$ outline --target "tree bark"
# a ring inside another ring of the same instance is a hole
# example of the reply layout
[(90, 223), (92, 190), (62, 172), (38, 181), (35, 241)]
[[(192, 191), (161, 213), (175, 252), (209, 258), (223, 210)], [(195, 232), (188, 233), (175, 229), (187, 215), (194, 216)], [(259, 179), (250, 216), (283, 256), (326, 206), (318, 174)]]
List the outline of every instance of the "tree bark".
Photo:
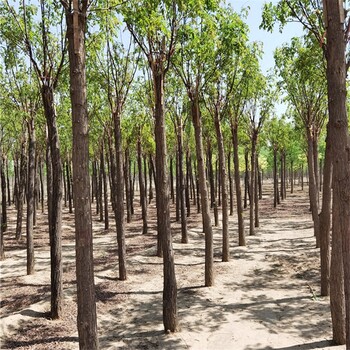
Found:
[(204, 156), (202, 140), (203, 140), (202, 131), (202, 124), (199, 105), (199, 96), (195, 93), (190, 96), (191, 104), (191, 110), (192, 120), (195, 132), (195, 136), (197, 160), (197, 165), (198, 179), (201, 198), (201, 204), (203, 225), (203, 229), (205, 236), (205, 286), (212, 286), (214, 283), (213, 260), (213, 234), (210, 214), (210, 210), (205, 170)]
[(75, 211), (76, 260), (77, 295), (78, 313), (77, 321), (79, 340), (79, 346), (81, 350), (97, 350), (99, 346), (98, 341), (94, 278), (93, 251), (91, 205), (90, 189), (89, 166), (88, 120), (86, 86), (85, 47), (85, 36), (87, 12), (87, 0), (82, 0), (82, 9), (78, 11), (78, 3), (74, 1), (74, 12), (69, 8), (65, 8), (67, 27), (68, 46), (70, 67), (70, 90), (72, 113), (73, 135), (73, 191)]
[(50, 158), (52, 170), (52, 191), (51, 204), (49, 218), (50, 255), (51, 271), (51, 319), (59, 319), (62, 315), (63, 291), (63, 286), (62, 273), (63, 275), (61, 242), (62, 232), (62, 183), (63, 175), (58, 132), (56, 122), (57, 117), (54, 105), (54, 94), (52, 86), (43, 85), (41, 90), (43, 102), (47, 126), (50, 151)]
[(118, 249), (119, 278), (121, 280), (126, 280), (127, 276), (126, 267), (126, 252), (125, 239), (124, 208), (124, 187), (123, 164), (122, 138), (121, 129), (121, 103), (117, 101), (117, 108), (112, 114), (114, 125), (114, 136), (116, 155), (115, 191), (114, 193), (115, 199), (115, 217), (117, 233)]
[(154, 94), (155, 94), (155, 131), (156, 153), (156, 179), (157, 223), (158, 233), (162, 243), (164, 284), (163, 291), (163, 318), (164, 330), (174, 332), (178, 330), (177, 301), (177, 286), (175, 272), (174, 255), (172, 243), (172, 239), (170, 221), (170, 204), (168, 184), (167, 163), (167, 148), (165, 128), (164, 99), (164, 79), (165, 75), (164, 71), (163, 62), (157, 60), (148, 62), (152, 70)]
[(250, 201), (249, 212), (250, 222), (249, 231), (249, 235), (255, 235), (255, 226), (254, 222), (255, 216), (254, 218), (255, 210), (255, 185), (256, 163), (256, 155), (257, 135), (254, 131), (253, 133), (251, 143), (251, 160), (250, 181)]
[[(147, 200), (144, 182), (144, 178), (142, 170), (142, 152), (141, 135), (139, 135), (137, 142), (137, 156), (139, 175), (140, 198), (142, 213), (143, 228), (142, 233), (147, 235), (148, 231), (148, 227), (147, 210)], [(145, 176), (147, 176), (146, 173)]]
[(185, 202), (186, 190), (183, 167), (183, 126), (180, 118), (178, 118), (177, 125), (177, 137), (178, 159), (178, 173), (179, 177), (178, 181), (179, 187), (179, 192), (178, 190), (179, 196), (180, 212), (181, 220), (181, 243), (188, 243), (187, 227), (186, 208), (186, 200)]
[(125, 151), (124, 168), (125, 187), (126, 197), (126, 203), (127, 223), (130, 223), (132, 219), (131, 206), (131, 197), (130, 178), (130, 172), (129, 163), (130, 165), (129, 158), (130, 158), (129, 153), (129, 147), (126, 147)]
[(0, 150), (0, 161), (1, 165), (0, 169), (1, 185), (1, 189), (2, 203), (1, 201), (2, 206), (1, 210), (2, 214), (2, 219), (0, 223), (1, 227), (2, 225), (2, 230), (4, 233), (7, 229), (7, 195), (6, 186), (5, 165), (5, 161), (4, 156), (1, 155), (2, 152)]
[(237, 209), (238, 227), (239, 242), (239, 246), (246, 246), (245, 234), (244, 221), (243, 215), (242, 196), (240, 178), (239, 162), (238, 145), (238, 122), (234, 121), (231, 124), (231, 129), (233, 144), (234, 169), (235, 186), (236, 192)]
[(104, 143), (103, 141), (100, 156), (100, 169), (102, 173), (103, 186), (103, 190), (104, 210), (104, 218), (105, 230), (109, 230), (109, 221), (108, 202), (108, 195), (107, 180), (107, 176), (105, 166), (105, 154)]
[[(331, 211), (331, 207), (332, 187), (331, 189), (332, 181), (332, 169), (331, 146), (328, 140), (328, 135), (326, 141), (326, 146), (324, 163), (323, 170), (324, 172), (323, 179), (322, 209), (319, 215), (320, 235), (320, 250), (321, 272), (321, 296), (329, 296), (329, 285), (330, 263), (330, 239)], [(328, 133), (328, 126), (327, 128), (327, 135)]]
[(329, 121), (329, 141), (332, 146), (333, 174), (333, 240), (342, 245), (342, 252), (343, 262), (345, 299), (346, 321), (345, 327), (346, 331), (346, 347), (350, 350), (350, 163), (350, 144), (347, 111), (347, 99), (345, 54), (344, 24), (341, 20), (343, 8), (333, 1), (325, 0), (324, 4), (327, 10), (327, 18), (326, 22), (327, 32), (327, 50), (326, 54), (327, 64), (327, 79), (328, 99)]
[(35, 134), (34, 119), (32, 118), (27, 122), (28, 132), (29, 137), (28, 140), (28, 164), (27, 187), (27, 213), (26, 226), (27, 258), (27, 275), (30, 275), (34, 273), (34, 267), (35, 263), (34, 254), (34, 240), (33, 236), (34, 226), (34, 195), (35, 173), (35, 151), (36, 143)]
[(320, 245), (319, 240), (319, 227), (318, 204), (317, 196), (318, 192), (318, 189), (315, 176), (314, 159), (314, 153), (313, 149), (314, 145), (312, 137), (308, 131), (308, 144), (307, 157), (308, 163), (309, 185), (309, 194), (312, 217), (314, 225), (314, 235), (316, 238), (316, 246), (318, 249)]
[(219, 170), (221, 182), (222, 192), (222, 262), (229, 262), (229, 244), (228, 221), (228, 195), (226, 167), (226, 159), (225, 155), (224, 142), (221, 127), (220, 116), (219, 111), (217, 106), (214, 115), (214, 121), (217, 139), (218, 146), (219, 160)]

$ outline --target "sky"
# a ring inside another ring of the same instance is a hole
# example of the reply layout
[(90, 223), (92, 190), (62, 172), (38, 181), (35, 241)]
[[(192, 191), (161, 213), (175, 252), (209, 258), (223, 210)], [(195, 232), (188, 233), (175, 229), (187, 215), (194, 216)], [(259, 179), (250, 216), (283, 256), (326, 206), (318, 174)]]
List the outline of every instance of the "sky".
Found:
[[(275, 25), (274, 31), (271, 33), (259, 28), (262, 21), (262, 11), (264, 3), (269, 1), (263, 0), (227, 0), (232, 6), (235, 11), (238, 12), (243, 8), (249, 7), (250, 8), (246, 22), (249, 26), (250, 30), (250, 41), (258, 41), (263, 43), (263, 49), (264, 53), (261, 62), (261, 68), (264, 75), (274, 68), (274, 56), (273, 58), (274, 51), (277, 47), (281, 47), (285, 43), (289, 43), (292, 37), (303, 36), (303, 29), (301, 24), (297, 23), (288, 23), (283, 29), (282, 33), (280, 33), (278, 25)], [(275, 113), (280, 117), (285, 113), (287, 106), (284, 102), (275, 102)], [(273, 3), (277, 3), (279, 0), (272, 0)]]
[[(261, 63), (261, 67), (264, 73), (265, 73), (274, 66), (274, 62), (273, 53), (276, 48), (282, 46), (282, 44), (290, 42), (291, 37), (302, 36), (303, 32), (301, 24), (297, 23), (288, 23), (280, 34), (278, 25), (275, 26), (275, 30), (271, 33), (259, 28), (262, 20), (262, 10), (263, 6), (266, 1), (262, 0), (228, 0), (227, 2), (231, 4), (235, 11), (240, 12), (241, 8), (246, 7), (250, 7), (248, 17), (246, 21), (250, 28), (250, 41), (259, 41), (263, 43), (264, 53)], [(273, 0), (273, 4), (279, 1)]]

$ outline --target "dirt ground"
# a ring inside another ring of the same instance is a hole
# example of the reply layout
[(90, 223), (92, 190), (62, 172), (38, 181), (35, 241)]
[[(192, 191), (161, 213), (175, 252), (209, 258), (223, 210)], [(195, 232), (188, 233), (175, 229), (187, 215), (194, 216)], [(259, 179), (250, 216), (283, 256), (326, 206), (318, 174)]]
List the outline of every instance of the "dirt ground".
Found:
[[(223, 350), (302, 349), (345, 349), (345, 346), (334, 347), (331, 343), (331, 324), (328, 298), (319, 297), (319, 264), (318, 251), (315, 246), (306, 190), (302, 191), (298, 187), (276, 210), (272, 206), (272, 199), (267, 192), (261, 201), (260, 228), (256, 230), (256, 235), (247, 237), (247, 247), (238, 247), (236, 215), (230, 217), (231, 258), (229, 263), (221, 263), (221, 227), (214, 228), (215, 287), (204, 288), (204, 236), (201, 229), (201, 217), (197, 213), (189, 219), (189, 244), (181, 244), (180, 224), (172, 220), (178, 290), (178, 315), (181, 329), (178, 333), (166, 335), (163, 331), (162, 318), (162, 260), (155, 256), (156, 227), (154, 202), (150, 207), (151, 218), (149, 235), (142, 235), (141, 214), (137, 211), (131, 223), (126, 226), (128, 280), (123, 282), (117, 279), (117, 246), (114, 219), (110, 217), (111, 229), (105, 232), (104, 224), (98, 221), (98, 216), (94, 214), (94, 252), (99, 341), (101, 349), (214, 349)], [(1, 349), (78, 349), (76, 322), (73, 215), (65, 208), (63, 221), (64, 313), (62, 320), (54, 322), (48, 318), (50, 295), (50, 272), (47, 217), (39, 211), (35, 230), (36, 272), (33, 276), (26, 276), (26, 256), (25, 239), (18, 243), (13, 239), (15, 228), (15, 210), (11, 208), (9, 214), (9, 228), (5, 235), (6, 260), (1, 262)]]

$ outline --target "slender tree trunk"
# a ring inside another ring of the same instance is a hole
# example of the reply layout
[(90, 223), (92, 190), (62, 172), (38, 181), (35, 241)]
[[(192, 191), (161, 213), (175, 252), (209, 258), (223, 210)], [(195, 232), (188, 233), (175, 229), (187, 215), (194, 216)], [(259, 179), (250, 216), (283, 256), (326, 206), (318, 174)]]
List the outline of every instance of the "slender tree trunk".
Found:
[(294, 192), (294, 174), (293, 165), (293, 161), (291, 161), (290, 173), (291, 175), (291, 184), (290, 193), (293, 194)]
[(61, 245), (62, 227), (62, 183), (63, 175), (58, 132), (56, 122), (56, 113), (54, 105), (54, 92), (52, 87), (43, 84), (42, 89), (42, 96), (48, 131), (48, 137), (50, 149), (50, 158), (52, 170), (52, 193), (49, 226), (50, 248), (51, 276), (51, 319), (59, 319), (62, 315), (63, 293), (63, 285), (62, 274), (63, 274)]
[(124, 187), (123, 164), (122, 138), (121, 129), (121, 103), (118, 103), (117, 110), (112, 113), (113, 120), (114, 124), (114, 136), (116, 155), (115, 194), (115, 217), (117, 233), (118, 249), (119, 278), (121, 280), (126, 280), (127, 276), (126, 269), (126, 248), (125, 244), (124, 203)]
[(244, 204), (244, 208), (247, 208), (248, 204), (248, 199), (250, 205), (251, 197), (250, 181), (249, 162), (249, 151), (247, 148), (245, 151), (245, 187)]
[(251, 152), (251, 162), (250, 183), (250, 204), (249, 209), (250, 219), (249, 234), (251, 235), (255, 235), (254, 213), (255, 209), (255, 184), (256, 162), (256, 150), (257, 138), (257, 134), (254, 132), (252, 139), (251, 146), (252, 147)]
[(33, 235), (34, 227), (33, 229), (34, 221), (34, 195), (35, 173), (35, 151), (36, 143), (35, 134), (34, 119), (31, 119), (28, 123), (28, 133), (29, 137), (28, 142), (28, 165), (27, 188), (27, 219), (26, 223), (27, 257), (27, 275), (30, 275), (34, 273), (34, 266), (35, 262), (34, 255), (34, 240)]
[(77, 295), (78, 313), (77, 321), (79, 338), (79, 346), (81, 350), (97, 350), (99, 346), (98, 341), (94, 278), (92, 226), (89, 168), (88, 125), (88, 119), (86, 89), (85, 44), (85, 40), (87, 1), (83, 0), (81, 12), (78, 8), (78, 1), (74, 0), (74, 13), (70, 8), (66, 8), (66, 14), (68, 45), (70, 68), (70, 87), (73, 127), (73, 191), (75, 211), (76, 260)]
[(7, 198), (6, 185), (5, 166), (5, 160), (3, 156), (1, 156), (2, 151), (1, 153), (1, 150), (0, 153), (1, 159), (0, 157), (1, 169), (0, 175), (1, 179), (1, 187), (2, 203), (1, 201), (2, 206), (1, 210), (2, 214), (2, 220), (0, 223), (1, 227), (2, 225), (2, 230), (4, 233), (7, 229)]
[(231, 167), (231, 152), (229, 152), (228, 157), (228, 170), (229, 184), (229, 188), (230, 204), (230, 208), (229, 215), (232, 216), (233, 214), (234, 209), (233, 206), (233, 181)]
[(205, 168), (203, 146), (202, 142), (203, 138), (202, 133), (202, 124), (199, 105), (199, 98), (197, 94), (191, 97), (191, 108), (192, 120), (195, 132), (196, 149), (197, 157), (197, 167), (201, 199), (201, 203), (203, 226), (203, 230), (205, 234), (205, 286), (212, 286), (214, 283), (213, 258), (213, 234), (210, 214), (210, 210), (205, 172)]
[(221, 182), (222, 192), (222, 261), (225, 262), (229, 261), (229, 244), (228, 221), (228, 199), (227, 180), (225, 160), (225, 155), (224, 142), (221, 127), (220, 117), (219, 113), (218, 108), (215, 109), (214, 120), (218, 145), (219, 161), (219, 170)]
[(174, 186), (173, 168), (173, 157), (170, 157), (170, 170), (169, 168), (170, 175), (169, 179), (170, 183), (170, 190), (171, 200), (173, 204), (175, 203)]
[(143, 231), (142, 230), (143, 235), (148, 233), (147, 210), (147, 201), (143, 175), (142, 168), (142, 152), (141, 135), (139, 135), (137, 143), (137, 157), (139, 173), (140, 199), (142, 211)]
[(102, 173), (103, 186), (103, 190), (104, 210), (104, 216), (105, 230), (109, 230), (109, 222), (108, 203), (108, 195), (107, 180), (107, 176), (105, 166), (105, 155), (104, 142), (103, 142), (100, 156), (100, 160), (101, 164), (100, 165), (100, 169)]
[(313, 141), (313, 146), (312, 151), (313, 149), (313, 153), (314, 163), (313, 161), (314, 167), (314, 171), (315, 181), (316, 191), (317, 205), (319, 208), (319, 190), (320, 186), (319, 171), (319, 159), (318, 144), (318, 140), (317, 136), (314, 136)]
[(154, 196), (153, 193), (152, 179), (153, 173), (153, 163), (151, 153), (149, 156), (149, 204), (151, 204), (151, 202)]
[(181, 243), (188, 243), (187, 227), (186, 208), (185, 195), (186, 197), (186, 189), (184, 176), (183, 165), (183, 128), (180, 117), (178, 121), (177, 132), (177, 137), (178, 159), (178, 169), (179, 199), (181, 218)]
[(273, 152), (274, 160), (273, 172), (274, 182), (274, 208), (276, 208), (278, 203), (278, 185), (277, 168), (277, 150), (274, 146)]
[(260, 226), (259, 215), (259, 199), (258, 180), (259, 175), (258, 177), (259, 172), (258, 163), (258, 155), (256, 155), (256, 162), (255, 181), (255, 188), (254, 193), (255, 199), (254, 197), (255, 210), (254, 226), (257, 228), (261, 227)]
[[(350, 143), (348, 124), (347, 107), (347, 97), (345, 57), (344, 22), (340, 19), (345, 15), (339, 11), (344, 11), (342, 6), (329, 0), (324, 0), (324, 6), (327, 10), (327, 17), (326, 21), (327, 33), (327, 53), (326, 51), (327, 67), (328, 102), (329, 118), (329, 141), (332, 147), (333, 173), (333, 214), (332, 247), (335, 243), (342, 246), (342, 251), (344, 278), (346, 321), (345, 327), (346, 331), (346, 347), (350, 350), (350, 199), (350, 159), (349, 155)], [(338, 271), (338, 278), (341, 279)]]
[[(3, 231), (2, 210), (0, 213), (0, 262), (2, 259), (3, 261), (5, 257), (4, 248), (4, 236), (3, 238), (4, 229)], [(0, 174), (4, 173), (3, 172), (2, 152), (2, 148), (0, 146)], [(1, 183), (1, 189), (2, 187), (3, 178), (1, 175), (0, 179)], [(2, 202), (4, 199), (4, 197), (2, 197)]]
[(318, 189), (315, 177), (314, 158), (314, 153), (313, 148), (314, 144), (311, 136), (308, 132), (308, 149), (307, 153), (309, 180), (309, 192), (310, 204), (314, 226), (314, 234), (316, 238), (316, 246), (318, 249), (320, 245), (319, 240), (319, 227), (318, 204), (317, 195), (318, 193)]
[(187, 151), (186, 154), (186, 185), (185, 189), (186, 203), (186, 208), (187, 212), (186, 213), (187, 217), (190, 217), (191, 212), (191, 208), (190, 193), (191, 193), (190, 188), (191, 190), (190, 174), (189, 157), (189, 151)]
[(129, 163), (130, 165), (129, 158), (130, 158), (129, 151), (129, 147), (126, 147), (125, 151), (124, 168), (125, 187), (126, 197), (126, 203), (127, 223), (130, 223), (132, 219), (131, 206), (131, 197), (130, 178), (130, 172)]
[(242, 196), (240, 178), (239, 162), (238, 145), (238, 122), (234, 121), (231, 124), (231, 129), (233, 144), (234, 168), (235, 187), (236, 191), (237, 210), (238, 228), (239, 242), (239, 246), (246, 246), (245, 234), (244, 221), (243, 215)]
[(177, 286), (175, 272), (174, 255), (172, 243), (172, 239), (170, 221), (170, 205), (168, 184), (167, 163), (167, 148), (165, 128), (164, 101), (164, 73), (163, 62), (157, 62), (151, 61), (150, 64), (152, 70), (155, 99), (155, 131), (156, 153), (156, 179), (157, 223), (158, 233), (162, 242), (164, 286), (163, 291), (163, 318), (164, 330), (174, 332), (178, 330), (177, 303)]
[(99, 209), (100, 207), (99, 214), (99, 221), (102, 222), (103, 222), (104, 218), (103, 201), (103, 178), (101, 166), (101, 158), (100, 160), (100, 164), (98, 174), (98, 195)]
[(68, 199), (69, 213), (73, 213), (72, 193), (72, 179), (71, 172), (70, 159), (67, 159), (66, 166), (66, 171), (67, 189)]
[(218, 207), (216, 198), (214, 176), (212, 156), (212, 151), (210, 142), (208, 142), (207, 162), (208, 174), (209, 181), (210, 187), (210, 193), (211, 203), (210, 207), (214, 209), (214, 224), (217, 228), (218, 224)]
[[(330, 241), (331, 209), (331, 203), (332, 191), (331, 187), (332, 183), (332, 169), (331, 146), (329, 143), (328, 138), (330, 136), (327, 136), (324, 165), (323, 169), (324, 171), (324, 175), (322, 201), (322, 209), (319, 215), (320, 231), (320, 249), (321, 271), (321, 296), (329, 296), (330, 259)], [(328, 133), (328, 126), (327, 128), (327, 135)]]

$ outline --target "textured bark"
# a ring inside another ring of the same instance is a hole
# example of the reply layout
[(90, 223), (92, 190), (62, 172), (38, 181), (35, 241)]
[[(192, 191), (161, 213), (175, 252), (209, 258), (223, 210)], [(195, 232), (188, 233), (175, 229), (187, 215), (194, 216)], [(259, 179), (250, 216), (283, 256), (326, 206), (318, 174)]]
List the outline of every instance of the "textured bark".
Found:
[(40, 194), (41, 208), (43, 214), (44, 212), (44, 197), (45, 199), (44, 190), (43, 172), (43, 166), (42, 157), (40, 157), (39, 160), (39, 172), (40, 190)]
[(249, 216), (250, 220), (249, 231), (249, 235), (255, 235), (255, 226), (254, 222), (255, 206), (255, 190), (256, 186), (255, 186), (256, 164), (256, 158), (257, 154), (256, 150), (257, 140), (258, 135), (254, 132), (252, 136), (251, 145), (251, 163), (250, 184), (250, 197)]
[(217, 228), (218, 224), (218, 207), (216, 197), (213, 166), (212, 155), (212, 151), (210, 142), (208, 142), (207, 158), (207, 162), (208, 176), (210, 187), (210, 207), (214, 209), (214, 224)]
[[(0, 212), (0, 261), (4, 259), (5, 258), (4, 249), (4, 241), (3, 234), (4, 232), (2, 222), (2, 212)], [(3, 172), (2, 152), (1, 146), (0, 148), (0, 174), (4, 173)], [(1, 185), (1, 189), (2, 187), (3, 178), (1, 175), (0, 179)], [(2, 201), (4, 201), (4, 197), (2, 197)]]
[(174, 205), (175, 201), (174, 184), (173, 167), (173, 157), (170, 157), (170, 167), (169, 169), (170, 175), (169, 179), (170, 183), (170, 192), (171, 200)]
[(316, 246), (318, 249), (320, 245), (319, 240), (319, 227), (318, 204), (318, 189), (316, 181), (315, 173), (314, 160), (314, 153), (313, 149), (314, 145), (312, 137), (308, 132), (308, 140), (307, 159), (308, 163), (309, 185), (309, 195), (312, 217), (314, 225), (314, 235), (316, 238)]
[(119, 278), (121, 280), (126, 280), (127, 276), (126, 267), (126, 247), (125, 243), (124, 204), (124, 186), (123, 163), (122, 138), (121, 131), (121, 103), (117, 102), (117, 108), (112, 114), (114, 125), (114, 137), (116, 156), (116, 164), (114, 196), (115, 206), (115, 217), (117, 233), (118, 249)]
[(259, 214), (259, 202), (258, 177), (259, 172), (258, 163), (258, 154), (256, 157), (256, 163), (255, 180), (254, 199), (255, 210), (254, 211), (255, 216), (254, 219), (254, 225), (257, 229), (258, 228), (260, 227)]
[(222, 194), (222, 261), (225, 262), (229, 261), (229, 246), (228, 223), (228, 195), (226, 167), (226, 161), (223, 137), (221, 127), (220, 117), (219, 112), (217, 107), (214, 114), (214, 120), (217, 139), (218, 146), (219, 160), (219, 170), (221, 182)]
[(250, 185), (249, 166), (249, 150), (246, 148), (244, 156), (245, 162), (245, 167), (244, 186), (244, 208), (247, 208), (248, 206), (248, 197), (250, 203), (251, 197)]
[(233, 144), (234, 169), (235, 186), (236, 192), (237, 211), (238, 227), (239, 242), (239, 246), (246, 246), (245, 234), (244, 221), (243, 215), (242, 196), (240, 180), (239, 162), (238, 145), (238, 122), (231, 122), (231, 129)]
[(340, 222), (338, 217), (340, 209), (339, 206), (339, 202), (333, 200), (332, 217), (333, 221), (332, 228), (332, 252), (331, 259), (330, 282), (330, 301), (333, 335), (333, 340), (335, 344), (340, 345), (345, 344), (346, 340), (346, 330), (345, 325), (346, 321), (344, 283), (344, 279), (342, 243)]
[(127, 223), (130, 223), (132, 219), (131, 206), (131, 193), (130, 182), (130, 178), (129, 157), (130, 159), (129, 152), (129, 147), (126, 147), (125, 151), (124, 168), (125, 189), (126, 195), (126, 203)]
[(48, 133), (48, 141), (50, 149), (50, 159), (52, 171), (52, 192), (49, 219), (50, 254), (51, 274), (51, 319), (58, 319), (62, 316), (63, 293), (63, 283), (62, 276), (63, 272), (62, 261), (62, 250), (61, 246), (62, 228), (62, 183), (63, 175), (58, 132), (56, 122), (57, 117), (54, 105), (54, 99), (53, 88), (47, 85), (43, 85), (41, 90)]
[(157, 223), (158, 234), (162, 243), (164, 284), (163, 291), (163, 318), (164, 330), (174, 332), (178, 330), (177, 299), (177, 286), (175, 273), (174, 254), (172, 244), (172, 239), (170, 221), (170, 204), (168, 184), (167, 163), (167, 149), (165, 128), (164, 99), (164, 71), (163, 62), (160, 60), (152, 61), (149, 62), (152, 70), (154, 94), (155, 94), (155, 131), (156, 153), (156, 179)]
[(191, 104), (191, 110), (192, 120), (195, 132), (195, 136), (197, 160), (197, 167), (199, 188), (201, 200), (202, 217), (203, 225), (203, 229), (205, 236), (205, 286), (212, 286), (214, 283), (213, 258), (213, 234), (210, 214), (210, 210), (205, 170), (204, 156), (202, 140), (203, 140), (202, 131), (202, 124), (199, 106), (198, 94), (190, 94)]
[(99, 221), (102, 222), (103, 222), (104, 218), (103, 195), (103, 176), (101, 168), (101, 158), (100, 160), (100, 164), (98, 170), (98, 193), (99, 217)]
[(187, 217), (190, 217), (191, 213), (191, 203), (190, 199), (191, 191), (190, 170), (189, 161), (189, 151), (187, 151), (186, 154), (186, 185), (185, 189), (186, 205), (186, 213)]
[(152, 157), (153, 156), (149, 155), (149, 201), (148, 203), (150, 204), (154, 196), (153, 191), (153, 185), (152, 178), (154, 177), (153, 168), (153, 164)]
[(66, 163), (66, 169), (67, 191), (68, 199), (69, 213), (73, 213), (73, 207), (72, 194), (73, 190), (72, 185), (71, 164), (70, 166), (71, 163), (69, 159), (68, 159)]
[(28, 140), (28, 164), (27, 187), (27, 208), (26, 231), (27, 255), (27, 275), (30, 275), (34, 273), (34, 239), (33, 235), (34, 227), (34, 195), (35, 173), (35, 152), (36, 142), (35, 135), (34, 120), (32, 119), (27, 122), (28, 132), (29, 137)]
[(4, 233), (7, 229), (7, 194), (5, 170), (5, 160), (3, 156), (1, 154), (3, 152), (0, 152), (0, 160), (1, 165), (0, 169), (1, 185), (1, 196), (2, 200), (1, 205), (2, 219), (0, 223), (0, 224), (2, 226), (2, 230)]
[(278, 187), (277, 164), (277, 150), (275, 147), (273, 150), (273, 156), (274, 158), (273, 165), (274, 163), (273, 168), (274, 188), (274, 208), (276, 208), (279, 201), (278, 198)]
[(148, 227), (147, 210), (147, 202), (145, 186), (144, 181), (144, 177), (142, 169), (142, 150), (141, 137), (139, 134), (139, 137), (137, 141), (137, 158), (139, 174), (140, 200), (142, 212), (142, 216), (143, 228), (142, 233), (147, 235), (148, 231)]
[[(181, 243), (188, 243), (187, 227), (186, 208), (186, 188), (184, 176), (183, 165), (183, 126), (180, 118), (178, 118), (177, 127), (177, 138), (178, 160), (178, 176), (179, 192), (178, 190), (179, 196), (180, 212), (181, 220)], [(189, 204), (189, 198), (188, 200), (188, 206)], [(187, 210), (187, 216), (189, 213)]]
[(346, 87), (345, 46), (344, 33), (344, 25), (340, 20), (341, 16), (340, 11), (343, 11), (338, 4), (333, 1), (325, 0), (324, 4), (327, 9), (327, 50), (326, 54), (327, 64), (327, 78), (329, 121), (329, 140), (332, 146), (333, 174), (333, 242), (332, 246), (334, 246), (334, 241), (341, 241), (343, 262), (345, 299), (346, 321), (345, 327), (346, 333), (346, 347), (350, 350), (350, 145), (347, 110)]
[[(76, 260), (77, 293), (78, 315), (77, 321), (79, 340), (79, 346), (81, 350), (98, 350), (97, 324), (94, 279), (93, 256), (92, 225), (89, 168), (88, 125), (86, 86), (85, 51), (85, 40), (87, 1), (83, 0), (81, 13), (76, 10), (72, 13), (70, 8), (66, 8), (66, 14), (68, 45), (70, 68), (70, 89), (72, 113), (73, 135), (73, 191), (75, 211)], [(72, 16), (76, 16), (74, 22)]]
[[(332, 191), (331, 187), (332, 183), (332, 169), (331, 146), (327, 137), (326, 144), (325, 157), (323, 169), (324, 172), (323, 179), (322, 209), (319, 215), (320, 235), (320, 251), (321, 273), (321, 296), (329, 296), (329, 285), (330, 263), (330, 241), (331, 209), (331, 203)], [(327, 135), (328, 133), (328, 126), (327, 128)]]
[(229, 215), (232, 216), (233, 214), (234, 209), (233, 208), (233, 181), (231, 167), (231, 152), (229, 152), (228, 157), (228, 168), (229, 186), (230, 204), (230, 208)]
[(100, 169), (102, 173), (103, 187), (103, 191), (104, 211), (104, 218), (105, 230), (109, 230), (109, 221), (108, 202), (108, 195), (107, 180), (107, 176), (105, 166), (105, 154), (104, 143), (102, 143), (102, 147), (100, 155)]

